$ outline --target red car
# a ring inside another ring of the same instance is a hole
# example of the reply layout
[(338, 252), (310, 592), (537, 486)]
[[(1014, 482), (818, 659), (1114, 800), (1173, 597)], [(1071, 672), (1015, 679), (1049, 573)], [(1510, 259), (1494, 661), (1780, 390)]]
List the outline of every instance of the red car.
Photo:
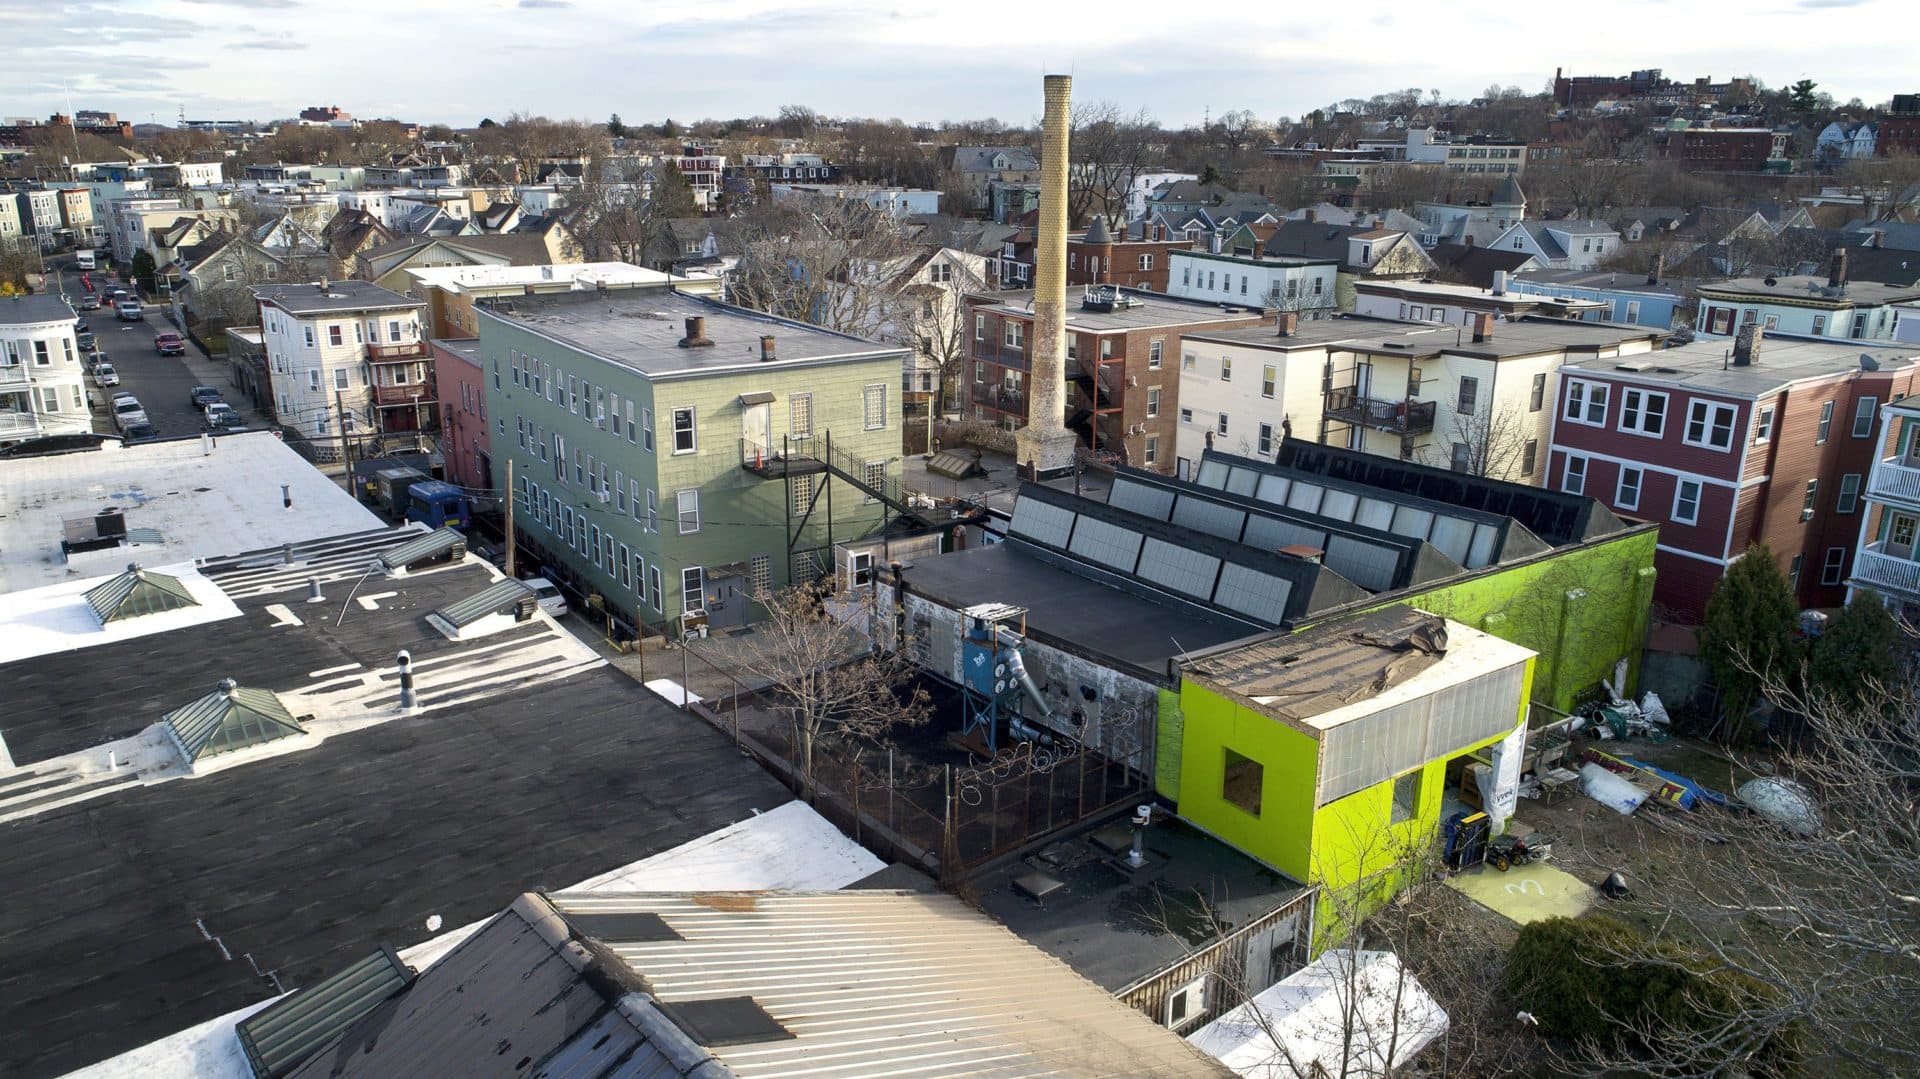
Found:
[(184, 340), (180, 334), (170, 332), (157, 334), (154, 340), (156, 351), (162, 356), (183, 356), (187, 353)]

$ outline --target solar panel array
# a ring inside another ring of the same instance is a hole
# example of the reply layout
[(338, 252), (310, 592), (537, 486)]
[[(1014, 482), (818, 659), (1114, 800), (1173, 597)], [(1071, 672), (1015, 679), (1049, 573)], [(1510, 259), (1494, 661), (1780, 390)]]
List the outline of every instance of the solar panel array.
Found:
[(1323, 552), (1323, 563), (1349, 581), (1376, 593), (1406, 586), (1401, 567), (1407, 554), (1418, 547), (1414, 538), (1371, 540), (1307, 521), (1278, 515), (1289, 511), (1277, 506), (1271, 515), (1217, 498), (1211, 489), (1175, 490), (1166, 485), (1175, 482), (1121, 474), (1114, 478), (1107, 501), (1109, 505), (1269, 552), (1288, 546), (1307, 546)]
[(1134, 528), (1023, 494), (1017, 499), (1009, 534), (1073, 554), (1088, 563), (1110, 571), (1133, 576), (1184, 597), (1206, 603), (1276, 626), (1285, 621), (1295, 585), (1291, 579), (1264, 571), (1259, 564), (1276, 556), (1248, 549), (1246, 559), (1239, 561), (1169, 541)]
[(1448, 512), (1446, 507), (1405, 495), (1359, 491), (1309, 475), (1278, 474), (1210, 458), (1203, 461), (1194, 482), (1200, 486), (1226, 491), (1302, 513), (1315, 514), (1426, 542), (1471, 570), (1499, 562), (1506, 526), (1504, 521), (1488, 520), (1485, 514)]

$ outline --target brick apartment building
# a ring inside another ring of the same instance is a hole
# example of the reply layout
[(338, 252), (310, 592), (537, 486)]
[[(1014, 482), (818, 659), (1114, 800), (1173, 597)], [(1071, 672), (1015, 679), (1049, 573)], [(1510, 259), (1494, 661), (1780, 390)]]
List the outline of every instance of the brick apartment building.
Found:
[(1786, 161), (1786, 135), (1767, 128), (1701, 128), (1671, 132), (1665, 144), (1665, 155), (1697, 169), (1761, 172)]
[[(1067, 238), (1067, 283), (1070, 287), (1097, 284), (1113, 284), (1122, 288), (1163, 293), (1168, 290), (1171, 252), (1193, 248), (1193, 241), (1182, 235), (1173, 235), (1162, 222), (1135, 222), (1129, 231), (1114, 233), (1102, 216), (1096, 216), (1084, 234)], [(1026, 288), (1033, 280), (1034, 233), (1037, 226), (1037, 212), (1025, 216), (1020, 223), (1021, 231), (1006, 242), (1000, 255), (989, 263), (989, 277), (1003, 288)]]
[[(1069, 296), (1067, 380), (1071, 385), (1066, 419), (1085, 447), (1119, 454), (1129, 464), (1171, 475), (1178, 428), (1181, 342), (1184, 333), (1273, 324), (1273, 317), (1259, 308), (1180, 300), (1153, 293), (1087, 285), (1077, 307)], [(1031, 290), (968, 295), (970, 380), (969, 417), (1011, 431), (1026, 425), (1034, 326)]]
[(1920, 348), (1766, 336), (1751, 326), (1737, 342), (1705, 341), (1616, 362), (1569, 363), (1561, 370), (1547, 479), (1551, 488), (1593, 496), (1623, 516), (1660, 524), (1655, 599), (1678, 621), (1698, 622), (1725, 567), (1755, 541), (1769, 545), (1793, 585), (1800, 608), (1841, 605), (1861, 519), (1863, 484), (1880, 452), (1879, 404), (1914, 392), (1920, 367)]

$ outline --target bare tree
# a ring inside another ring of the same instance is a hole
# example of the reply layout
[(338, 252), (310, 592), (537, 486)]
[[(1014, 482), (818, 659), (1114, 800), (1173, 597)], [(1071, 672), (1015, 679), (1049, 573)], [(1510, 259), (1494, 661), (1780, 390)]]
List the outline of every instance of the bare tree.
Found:
[[(1776, 758), (1742, 763), (1779, 781), (1773, 815), (1703, 806), (1690, 814), (1642, 814), (1661, 851), (1644, 851), (1639, 885), (1619, 913), (1648, 930), (1655, 946), (1625, 959), (1659, 965), (1686, 965), (1696, 973), (1730, 972), (1753, 991), (1693, 1002), (1705, 1017), (1685, 1028), (1648, 1019), (1631, 1041), (1658, 1047), (1654, 1054), (1613, 1051), (1583, 1061), (1594, 1075), (1618, 1066), (1656, 1075), (1741, 1074), (1780, 1037), (1796, 1046), (1799, 1074), (1903, 1075), (1920, 1073), (1920, 1044), (1910, 1020), (1920, 1009), (1920, 752), (1920, 700), (1911, 681), (1848, 688), (1844, 699), (1777, 670), (1761, 678), (1762, 694), (1783, 717), (1794, 717), (1803, 729)], [(1665, 945), (1677, 945), (1693, 959), (1679, 958)], [(1732, 767), (1720, 782), (1732, 787)]]
[(1135, 178), (1147, 167), (1159, 129), (1146, 109), (1127, 116), (1114, 102), (1102, 100), (1074, 110), (1071, 136), (1068, 205), (1070, 228), (1083, 228), (1092, 214), (1102, 214), (1112, 222), (1125, 222), (1127, 194)]
[(730, 282), (730, 299), (743, 306), (870, 340), (885, 337), (903, 323), (903, 298), (898, 278), (905, 262), (916, 250), (889, 212), (852, 199), (794, 198), (754, 208), (743, 220), (742, 256)]
[(767, 684), (792, 725), (802, 779), (810, 795), (814, 790), (816, 749), (825, 742), (873, 740), (894, 727), (916, 725), (930, 718), (930, 702), (925, 690), (909, 684), (915, 670), (904, 646), (885, 652), (875, 649), (868, 632), (871, 619), (885, 614), (874, 610), (870, 595), (856, 592), (835, 596), (823, 585), (798, 585), (773, 593), (760, 593), (754, 599), (766, 612), (738, 662), (743, 673)]
[(1451, 468), (1471, 475), (1527, 482), (1521, 475), (1528, 441), (1537, 441), (1537, 428), (1527, 420), (1527, 413), (1516, 406), (1502, 409), (1490, 405), (1471, 414), (1454, 413), (1443, 438), (1437, 438), (1422, 450), (1423, 462), (1434, 467)]

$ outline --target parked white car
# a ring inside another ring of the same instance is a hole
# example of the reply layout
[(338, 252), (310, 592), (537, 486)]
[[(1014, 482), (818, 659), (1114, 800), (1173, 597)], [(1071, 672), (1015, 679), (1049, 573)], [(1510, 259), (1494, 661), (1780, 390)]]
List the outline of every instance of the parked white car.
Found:
[(540, 609), (551, 617), (557, 619), (565, 615), (569, 609), (563, 594), (552, 582), (544, 578), (531, 578), (524, 581), (534, 592)]
[(95, 366), (94, 373), (98, 384), (103, 387), (110, 387), (119, 385), (121, 380), (113, 366), (107, 363), (103, 363)]

